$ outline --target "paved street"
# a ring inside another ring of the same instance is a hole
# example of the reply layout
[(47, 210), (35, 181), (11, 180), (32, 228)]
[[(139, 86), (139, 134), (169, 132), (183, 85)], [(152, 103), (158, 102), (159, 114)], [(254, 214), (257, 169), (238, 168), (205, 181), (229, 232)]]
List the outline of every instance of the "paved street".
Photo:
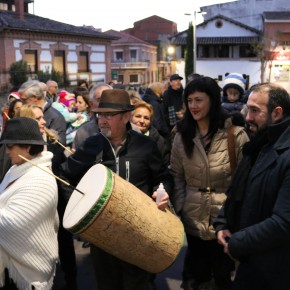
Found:
[[(94, 278), (93, 270), (89, 254), (89, 248), (82, 248), (82, 242), (75, 240), (75, 248), (77, 256), (78, 276), (78, 290), (97, 290), (96, 284)], [(156, 282), (156, 290), (180, 290), (181, 279), (182, 263), (184, 255), (186, 245), (185, 245), (177, 258), (175, 262), (170, 268), (163, 272), (157, 275)], [(59, 270), (57, 273), (53, 290), (64, 290), (64, 282), (62, 276), (62, 272)]]

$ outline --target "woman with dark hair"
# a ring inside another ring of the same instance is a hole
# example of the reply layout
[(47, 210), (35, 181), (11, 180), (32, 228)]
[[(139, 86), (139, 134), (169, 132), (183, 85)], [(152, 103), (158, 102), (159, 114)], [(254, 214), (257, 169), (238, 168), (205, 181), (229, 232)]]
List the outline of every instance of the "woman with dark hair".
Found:
[(90, 120), (91, 106), (91, 104), (89, 96), (89, 92), (85, 91), (87, 92), (79, 92), (76, 96), (76, 104), (75, 106), (77, 110), (76, 112), (78, 115), (78, 119), (75, 121), (69, 124), (69, 125), (66, 132), (66, 145), (72, 147), (73, 142), (77, 131), (79, 127)]
[(231, 272), (233, 268), (233, 262), (223, 253), (223, 249), (217, 242), (212, 223), (224, 201), (226, 197), (225, 192), (230, 183), (232, 175), (228, 139), (231, 127), (233, 131), (234, 145), (233, 152), (237, 162), (241, 160), (243, 144), (248, 141), (248, 137), (243, 127), (233, 126), (231, 120), (221, 106), (220, 91), (216, 81), (209, 77), (201, 77), (189, 82), (184, 91), (184, 100), (186, 108), (184, 118), (177, 123), (177, 131), (173, 142), (171, 154), (171, 168), (175, 183), (175, 187), (173, 199), (175, 210), (180, 216), (185, 228), (188, 245), (183, 271), (184, 289), (210, 289), (212, 277), (218, 289), (231, 289)]
[(0, 185), (0, 203), (1, 207), (0, 216), (0, 285), (5, 287), (0, 289), (37, 290), (51, 290), (58, 260), (58, 249), (57, 234), (59, 222), (57, 211), (58, 194), (56, 181), (51, 172), (51, 161), (53, 154), (48, 151), (43, 151), (45, 143), (40, 132), (37, 122), (31, 118), (21, 117), (16, 117), (7, 121), (5, 129), (1, 137), (0, 144), (5, 144), (7, 153), (13, 165), (6, 174)]
[(77, 84), (78, 87), (83, 87), (88, 90), (89, 90), (89, 85), (87, 81), (83, 79), (84, 80), (79, 80)]
[(15, 115), (19, 110), (23, 104), (23, 101), (20, 99), (14, 99), (10, 104), (8, 110), (8, 116), (10, 119), (14, 117)]

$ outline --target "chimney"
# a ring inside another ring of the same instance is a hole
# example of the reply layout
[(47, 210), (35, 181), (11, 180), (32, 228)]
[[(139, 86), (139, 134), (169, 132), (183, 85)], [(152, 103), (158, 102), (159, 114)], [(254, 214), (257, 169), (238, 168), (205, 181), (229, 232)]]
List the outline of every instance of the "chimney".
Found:
[(24, 0), (15, 0), (15, 8), (16, 16), (19, 18), (17, 19), (23, 20), (24, 18)]

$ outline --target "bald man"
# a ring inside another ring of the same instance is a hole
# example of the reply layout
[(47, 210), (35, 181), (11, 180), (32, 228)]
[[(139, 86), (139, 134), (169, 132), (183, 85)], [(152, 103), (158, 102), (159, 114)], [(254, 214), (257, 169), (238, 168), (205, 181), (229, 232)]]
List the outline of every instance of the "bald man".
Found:
[(52, 102), (56, 101), (57, 100), (57, 96), (58, 86), (57, 82), (56, 82), (52, 80), (48, 80), (46, 84), (47, 88), (46, 97), (46, 99), (51, 101)]

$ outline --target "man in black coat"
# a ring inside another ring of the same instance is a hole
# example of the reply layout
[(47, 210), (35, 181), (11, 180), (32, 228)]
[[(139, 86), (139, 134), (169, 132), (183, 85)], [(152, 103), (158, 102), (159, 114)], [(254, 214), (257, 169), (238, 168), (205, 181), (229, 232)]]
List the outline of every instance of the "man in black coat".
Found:
[(290, 158), (290, 97), (286, 90), (273, 84), (264, 84), (256, 87), (251, 93), (247, 102), (248, 112), (246, 119), (250, 129), (254, 136), (251, 141), (244, 145), (243, 153), (244, 157), (241, 161), (233, 178), (232, 183), (228, 191), (228, 196), (226, 201), (214, 223), (219, 243), (224, 246), (224, 251), (231, 257), (239, 262), (233, 287), (234, 290), (244, 290), (248, 289), (263, 290), (288, 290), (290, 283)]
[(177, 74), (174, 74), (170, 76), (170, 84), (167, 90), (164, 92), (163, 97), (163, 102), (165, 110), (167, 124), (170, 130), (171, 131), (179, 119), (183, 118), (184, 110), (185, 108), (183, 102), (183, 88), (181, 83), (182, 77)]
[[(163, 165), (161, 153), (158, 149), (155, 141), (131, 129), (130, 121), (131, 115), (131, 111), (135, 108), (130, 103), (129, 95), (125, 90), (119, 89), (104, 90), (101, 96), (99, 107), (94, 110), (98, 113), (98, 122), (100, 133), (94, 135), (86, 139), (83, 145), (62, 165), (63, 171), (62, 177), (68, 179), (72, 185), (76, 185), (84, 175), (90, 167), (97, 163), (102, 163), (124, 179), (133, 184), (150, 197), (162, 181), (166, 190), (171, 193), (172, 185), (172, 180), (167, 168)], [(153, 290), (153, 275), (133, 265), (120, 260), (113, 256), (94, 246), (91, 246), (91, 251), (97, 282), (98, 290)], [(167, 206), (168, 200), (168, 194), (166, 193), (157, 208), (163, 209)]]

